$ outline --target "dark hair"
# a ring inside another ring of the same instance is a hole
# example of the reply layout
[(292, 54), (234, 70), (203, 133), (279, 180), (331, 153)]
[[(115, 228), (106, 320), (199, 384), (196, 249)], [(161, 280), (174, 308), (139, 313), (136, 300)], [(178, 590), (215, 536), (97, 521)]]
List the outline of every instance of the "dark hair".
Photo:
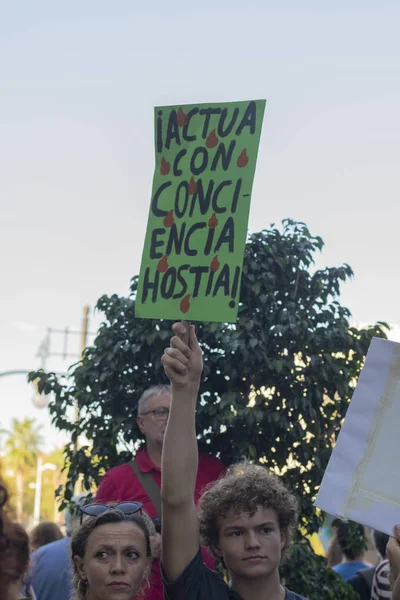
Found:
[(5, 506), (8, 500), (8, 496), (7, 491), (4, 485), (0, 484), (0, 494), (1, 498), (0, 515), (2, 535), (0, 557), (0, 590), (6, 590), (9, 583), (19, 580), (22, 576), (27, 571), (29, 563), (29, 538), (24, 528), (17, 523), (14, 523), (5, 512)]
[(382, 559), (384, 559), (386, 555), (386, 547), (388, 543), (389, 539), (389, 535), (386, 534), (375, 530), (373, 530), (373, 538), (375, 546)]
[(335, 523), (339, 545), (345, 557), (351, 560), (353, 560), (362, 554), (366, 548), (367, 544), (364, 526), (360, 524), (343, 520)]
[(281, 531), (285, 533), (285, 545), (283, 549), (283, 556), (289, 546), (297, 523), (298, 513), (298, 501), (289, 491), (278, 477), (263, 467), (246, 462), (242, 462), (232, 466), (226, 475), (210, 485), (203, 494), (199, 501), (199, 511), (200, 533), (206, 545), (212, 550), (218, 543), (219, 534), (217, 521), (219, 517), (227, 514), (231, 509), (238, 513), (243, 512), (253, 515), (259, 506), (272, 509), (276, 511)]
[(44, 522), (40, 523), (31, 531), (30, 536), (31, 544), (35, 550), (40, 547), (63, 538), (62, 532), (56, 523), (49, 521)]
[(7, 575), (10, 581), (17, 581), (27, 572), (29, 564), (30, 552), (28, 535), (23, 527), (17, 523), (12, 522), (2, 514), (4, 532), (8, 540), (7, 548), (0, 554), (0, 580)]
[[(111, 509), (96, 517), (86, 519), (72, 537), (71, 542), (71, 557), (78, 556), (83, 559), (85, 554), (88, 539), (91, 533), (98, 527), (105, 524), (126, 522), (136, 524), (142, 531), (145, 537), (146, 545), (146, 556), (151, 558), (151, 553), (150, 536), (154, 535), (155, 531), (151, 519), (144, 513), (141, 515), (138, 513), (127, 515), (119, 510)], [(78, 571), (73, 560), (74, 582), (78, 600), (85, 599), (87, 591), (87, 584), (80, 579)]]
[(343, 553), (338, 541), (336, 531), (330, 541), (326, 553), (327, 565), (331, 568), (335, 566), (342, 561)]

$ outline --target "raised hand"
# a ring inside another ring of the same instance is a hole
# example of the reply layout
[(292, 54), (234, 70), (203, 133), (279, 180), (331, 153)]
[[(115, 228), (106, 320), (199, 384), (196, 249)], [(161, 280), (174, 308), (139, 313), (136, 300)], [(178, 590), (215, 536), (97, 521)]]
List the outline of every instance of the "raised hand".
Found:
[(166, 374), (170, 380), (172, 386), (176, 388), (195, 387), (199, 386), (203, 367), (202, 352), (197, 340), (194, 326), (190, 325), (189, 338), (189, 344), (185, 343), (184, 339), (186, 335), (186, 327), (179, 322), (174, 324), (172, 328), (175, 335), (171, 338), (170, 347), (165, 349), (164, 353), (161, 359)]

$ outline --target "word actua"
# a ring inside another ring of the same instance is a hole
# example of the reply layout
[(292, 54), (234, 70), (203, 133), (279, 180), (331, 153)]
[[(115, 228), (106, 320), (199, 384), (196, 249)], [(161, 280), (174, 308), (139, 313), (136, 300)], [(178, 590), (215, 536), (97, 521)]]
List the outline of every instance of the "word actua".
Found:
[(232, 114), (228, 117), (228, 108), (214, 107), (202, 108), (194, 107), (186, 115), (181, 107), (177, 112), (174, 108), (166, 116), (162, 110), (158, 111), (156, 127), (156, 149), (158, 153), (162, 152), (165, 147), (168, 151), (173, 143), (179, 146), (183, 143), (196, 142), (200, 142), (200, 138), (204, 140), (209, 134), (210, 122), (212, 116), (218, 116), (218, 123), (215, 130), (220, 139), (231, 135), (240, 136), (244, 129), (247, 127), (250, 134), (254, 134), (256, 130), (256, 102), (250, 101), (241, 119), (239, 119), (239, 108), (235, 108)]

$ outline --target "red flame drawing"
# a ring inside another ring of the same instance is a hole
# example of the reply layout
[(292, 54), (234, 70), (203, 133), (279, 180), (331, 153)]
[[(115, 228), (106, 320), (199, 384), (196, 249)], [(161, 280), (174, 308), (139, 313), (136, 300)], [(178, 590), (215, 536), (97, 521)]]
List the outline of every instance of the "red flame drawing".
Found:
[(220, 267), (220, 263), (218, 257), (218, 255), (216, 255), (213, 259), (210, 265), (210, 269), (212, 272), (216, 272)]
[(190, 294), (187, 294), (182, 300), (180, 304), (180, 309), (182, 313), (186, 313), (188, 312), (190, 308), (190, 304), (189, 300), (190, 298)]
[(163, 220), (163, 223), (166, 228), (172, 227), (172, 226), (174, 223), (174, 217), (173, 210), (170, 210)]
[(164, 255), (159, 261), (157, 266), (157, 270), (159, 273), (163, 273), (167, 271), (169, 266), (168, 263), (168, 255)]
[(206, 147), (210, 149), (214, 148), (218, 143), (218, 138), (214, 128), (214, 130), (211, 131), (206, 140)]
[(179, 127), (183, 127), (186, 124), (187, 120), (187, 114), (185, 114), (182, 108), (183, 107), (180, 107), (177, 114), (177, 123)]
[(216, 228), (218, 224), (218, 220), (214, 212), (213, 214), (208, 221), (208, 225), (210, 229), (214, 229)]
[(197, 184), (193, 176), (192, 176), (189, 183), (188, 191), (189, 195), (192, 195), (196, 193), (197, 191)]
[(248, 164), (249, 160), (248, 156), (247, 155), (246, 149), (244, 149), (239, 156), (237, 160), (237, 166), (241, 168), (246, 166)]
[(163, 175), (168, 175), (170, 171), (171, 164), (170, 163), (166, 161), (164, 157), (162, 157), (160, 168), (160, 174)]

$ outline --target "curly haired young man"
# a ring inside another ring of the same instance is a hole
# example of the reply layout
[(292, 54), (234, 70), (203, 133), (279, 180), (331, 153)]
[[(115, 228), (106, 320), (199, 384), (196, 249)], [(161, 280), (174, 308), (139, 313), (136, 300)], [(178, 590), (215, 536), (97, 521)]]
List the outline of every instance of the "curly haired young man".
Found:
[[(195, 420), (196, 404), (202, 370), (202, 354), (192, 325), (187, 345), (183, 340), (186, 330), (183, 324), (177, 322), (173, 327), (174, 335), (162, 358), (165, 371), (171, 382), (172, 402), (164, 442), (162, 462), (162, 499), (163, 521), (162, 561), (164, 577), (165, 599), (170, 600), (297, 600), (301, 597), (283, 587), (280, 582), (279, 568), (283, 555), (290, 545), (292, 533), (297, 521), (297, 504), (295, 499), (277, 478), (260, 466), (240, 464), (206, 490), (200, 501), (198, 514), (193, 499), (198, 460)], [(205, 566), (200, 553), (200, 535), (216, 556), (220, 558), (229, 574), (229, 584)]]

